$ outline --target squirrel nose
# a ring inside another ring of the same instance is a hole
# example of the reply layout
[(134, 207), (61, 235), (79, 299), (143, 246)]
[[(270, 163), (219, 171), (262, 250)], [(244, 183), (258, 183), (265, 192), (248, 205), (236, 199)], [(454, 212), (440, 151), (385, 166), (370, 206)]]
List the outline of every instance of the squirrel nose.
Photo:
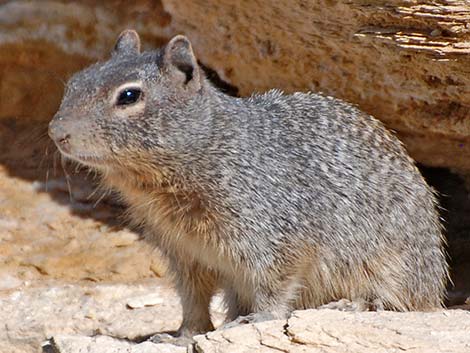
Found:
[(69, 142), (71, 137), (70, 133), (67, 132), (61, 124), (57, 124), (57, 123), (54, 118), (49, 124), (48, 133), (51, 139), (55, 142), (58, 147), (66, 152), (70, 149), (70, 142)]

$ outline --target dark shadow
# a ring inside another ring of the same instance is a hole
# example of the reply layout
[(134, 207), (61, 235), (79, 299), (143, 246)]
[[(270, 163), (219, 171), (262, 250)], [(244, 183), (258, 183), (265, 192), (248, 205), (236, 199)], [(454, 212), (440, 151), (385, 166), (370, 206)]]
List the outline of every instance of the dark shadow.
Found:
[(177, 331), (163, 331), (161, 332), (156, 332), (152, 334), (148, 335), (138, 336), (130, 341), (139, 344), (137, 343), (142, 343), (149, 340), (151, 337), (157, 334), (167, 334), (171, 336), (175, 336), (177, 333)]
[(444, 221), (448, 243), (448, 251), (452, 282), (448, 287), (448, 301), (447, 305), (460, 305), (464, 303), (466, 299), (470, 297), (470, 193), (467, 189), (464, 180), (460, 177), (446, 169), (440, 168), (432, 168), (420, 166), (421, 171), (428, 183), (438, 191), (440, 206), (441, 206), (440, 213)]
[[(83, 169), (79, 169), (75, 166), (68, 164), (63, 165), (57, 149), (47, 135), (47, 128), (48, 122), (25, 121), (17, 119), (1, 119), (0, 124), (0, 162), (8, 176), (18, 178), (32, 182), (36, 191), (49, 193), (54, 200), (60, 204), (69, 206), (72, 212), (80, 217), (87, 218), (91, 217), (107, 224), (112, 228), (121, 229), (125, 223), (119, 216), (122, 212), (123, 207), (112, 194), (104, 196), (104, 191), (95, 191), (98, 186), (97, 178)], [(103, 219), (102, 214), (107, 214), (110, 216)], [(108, 212), (99, 212), (106, 208)]]

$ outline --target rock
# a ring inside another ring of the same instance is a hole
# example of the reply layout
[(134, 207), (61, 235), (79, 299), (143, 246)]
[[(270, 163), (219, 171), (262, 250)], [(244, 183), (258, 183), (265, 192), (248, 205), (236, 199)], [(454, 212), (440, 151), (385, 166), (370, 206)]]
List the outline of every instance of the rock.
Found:
[[(288, 336), (284, 334), (284, 327), (286, 324), (286, 320), (276, 320), (274, 321), (269, 321), (253, 324), (242, 325), (224, 330), (219, 330), (195, 337), (196, 342), (195, 347), (197, 352), (211, 353), (226, 352), (241, 353), (258, 352), (263, 353), (279, 351), (284, 352), (290, 352), (295, 345), (292, 344)], [(309, 347), (304, 347), (307, 353)]]
[[(8, 342), (15, 347), (30, 347), (34, 341), (36, 349), (29, 352), (36, 352), (40, 342), (54, 335), (67, 334), (82, 334), (90, 336), (100, 333), (132, 339), (141, 335), (151, 334), (159, 329), (158, 316), (154, 322), (155, 311), (151, 309), (138, 312), (127, 309), (126, 303), (129, 298), (160, 289), (154, 285), (146, 288), (139, 286), (134, 287), (122, 285), (86, 285), (82, 286), (68, 285), (51, 286), (47, 287), (32, 288), (16, 291), (7, 296), (0, 299), (0, 303), (2, 308), (1, 319), (5, 324), (5, 330), (0, 330), (0, 342)], [(167, 304), (177, 306), (177, 300), (170, 300), (171, 296), (167, 294)], [(172, 311), (171, 318), (176, 318), (172, 325), (177, 326), (178, 315)], [(166, 309), (160, 309), (161, 314), (170, 309), (165, 305)], [(165, 326), (160, 318), (160, 330)], [(172, 322), (164, 322), (171, 328)]]
[(226, 330), (220, 330), (196, 337), (196, 351), (205, 353), (226, 352), (238, 353), (259, 352), (329, 352), (333, 353), (360, 352), (387, 352), (410, 351), (423, 353), (444, 352), (465, 352), (470, 350), (470, 312), (461, 310), (398, 313), (394, 312), (362, 312), (356, 313), (331, 310), (308, 310), (294, 312), (291, 318), (287, 321), (271, 321), (249, 325), (244, 325)]
[(24, 283), (19, 278), (6, 274), (0, 274), (0, 291), (3, 290), (7, 290), (16, 288), (22, 285)]
[(132, 309), (136, 309), (141, 308), (148, 306), (154, 306), (158, 304), (162, 304), (163, 303), (163, 299), (160, 295), (153, 293), (154, 294), (150, 294), (143, 296), (132, 298), (127, 301), (127, 306)]
[[(46, 192), (39, 182), (33, 183), (9, 176), (0, 165), (0, 202), (2, 210), (0, 221), (0, 288), (3, 274), (22, 280), (28, 280), (46, 277), (67, 280), (135, 280), (163, 275), (165, 267), (161, 255), (140, 238), (137, 233), (124, 227), (125, 218), (118, 219), (123, 209), (108, 204), (100, 203), (95, 205), (95, 201), (71, 201), (62, 179), (58, 180), (51, 178), (50, 188)], [(74, 189), (84, 190), (86, 181), (76, 178), (71, 181)]]
[(189, 36), (201, 61), (214, 70), (224, 79), (237, 87), (242, 95), (274, 88), (292, 91), (322, 91), (354, 103), (383, 121), (398, 133), (415, 159), (427, 165), (452, 168), (465, 175), (470, 173), (470, 133), (469, 116), (470, 96), (466, 89), (470, 84), (470, 79), (466, 69), (469, 63), (470, 42), (470, 6), (466, 0), (421, 2), (416, 0), (393, 2), (386, 6), (380, 1), (345, 1), (328, 0), (304, 2), (279, 1), (274, 5), (268, 0), (235, 4), (230, 0), (199, 2), (183, 0), (142, 0), (131, 6), (123, 6), (119, 0), (73, 2), (45, 0), (40, 2), (21, 1), (7, 2), (0, 5), (0, 77), (0, 97), (9, 97), (0, 101), (0, 121), (15, 120), (15, 130), (44, 131), (45, 124), (55, 112), (62, 96), (63, 82), (74, 72), (91, 62), (107, 56), (119, 32), (125, 28), (136, 28), (142, 36), (145, 49), (162, 45), (172, 34), (184, 33)]
[(142, 33), (145, 45), (157, 46), (163, 44), (164, 29), (168, 25), (170, 18), (163, 10), (159, 1), (141, 0), (131, 6), (125, 5), (119, 0), (95, 1), (22, 1), (4, 2), (0, 6), (0, 73), (2, 79), (0, 85), (0, 97), (9, 97), (0, 101), (0, 119), (15, 117), (31, 120), (48, 120), (55, 112), (62, 96), (63, 80), (84, 66), (108, 54), (114, 43), (117, 33), (126, 28), (135, 28)]
[(145, 342), (138, 344), (109, 337), (103, 336), (88, 337), (84, 336), (79, 336), (63, 335), (61, 336), (56, 336), (48, 342), (43, 345), (43, 349), (44, 353), (49, 353), (48, 350), (55, 353), (79, 353), (83, 352), (92, 353), (186, 353), (186, 347), (179, 347), (169, 344), (154, 344), (149, 342)]
[[(0, 352), (31, 353), (37, 352), (42, 343), (47, 340), (43, 349), (45, 353), (103, 352), (153, 352), (154, 343), (139, 343), (154, 333), (174, 330), (180, 325), (181, 313), (179, 299), (165, 280), (157, 279), (130, 284), (56, 284), (52, 282), (43, 283), (39, 286), (23, 286), (19, 289), (0, 293), (0, 320), (4, 329), (0, 330)], [(326, 310), (295, 311), (289, 320), (277, 320), (239, 326), (229, 329), (213, 331), (196, 337), (196, 352), (269, 352), (273, 351), (302, 352), (307, 351), (348, 352), (352, 351), (373, 352), (400, 350), (413, 350), (417, 352), (463, 352), (470, 349), (470, 311), (458, 310), (445, 310), (424, 313), (420, 312), (397, 313), (393, 312), (346, 312)], [(211, 306), (212, 315), (216, 326), (222, 325), (224, 315), (220, 297), (216, 296)], [(127, 304), (138, 297), (143, 304), (156, 297), (160, 298), (162, 302), (130, 310)], [(110, 350), (102, 349), (107, 343)], [(162, 350), (171, 347), (158, 346)]]
[[(455, 353), (466, 352), (470, 347), (470, 338), (468, 334), (470, 327), (470, 312), (461, 310), (438, 311), (425, 313), (367, 312), (345, 312), (333, 310), (306, 310), (294, 312), (291, 318), (237, 326), (229, 329), (219, 330), (195, 337), (195, 351), (202, 353), (231, 352), (235, 353), (264, 352), (330, 352), (335, 353), (358, 352), (383, 352), (410, 351), (424, 353), (442, 352)], [(109, 353), (127, 349), (131, 352), (140, 352), (143, 348), (152, 353), (157, 347), (162, 351), (175, 352), (180, 351), (181, 347), (155, 345), (149, 342), (141, 344), (99, 336), (93, 338), (80, 336), (64, 336), (58, 335), (53, 338), (52, 345), (57, 349), (56, 353), (73, 353), (82, 351)]]
[[(68, 336), (84, 336), (93, 337), (101, 335), (116, 338), (116, 349), (121, 347), (120, 342), (125, 342), (124, 346), (140, 341), (158, 332), (177, 330), (181, 320), (181, 311), (179, 298), (166, 280), (156, 279), (124, 284), (104, 284), (96, 283), (62, 284), (51, 281), (42, 281), (39, 286), (24, 286), (19, 289), (4, 292), (0, 291), (0, 321), (2, 325), (0, 332), (0, 352), (37, 353), (42, 342), (52, 337), (62, 350), (69, 342), (78, 347), (85, 347), (103, 344), (109, 340), (105, 338), (96, 341), (88, 339), (78, 342)], [(213, 306), (213, 315), (216, 325), (223, 321), (223, 313), (218, 307)], [(154, 305), (131, 309), (126, 305), (137, 298), (144, 304)], [(79, 352), (78, 348), (70, 352)], [(138, 348), (146, 348), (147, 344)]]
[(296, 312), (288, 322), (287, 333), (293, 342), (304, 345), (321, 345), (333, 347), (335, 352), (362, 351), (365, 347), (372, 352), (396, 350), (401, 351), (413, 350), (420, 352), (462, 352), (470, 349), (470, 338), (468, 334), (470, 330), (470, 312), (461, 310), (440, 311), (424, 313), (420, 312), (398, 313), (393, 312), (367, 313), (350, 313), (331, 310), (312, 310), (303, 312)]

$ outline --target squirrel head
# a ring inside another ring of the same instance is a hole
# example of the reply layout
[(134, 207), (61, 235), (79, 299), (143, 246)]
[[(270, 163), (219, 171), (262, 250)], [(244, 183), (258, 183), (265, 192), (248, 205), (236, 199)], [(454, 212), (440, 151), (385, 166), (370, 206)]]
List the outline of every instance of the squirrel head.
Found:
[(97, 169), (117, 167), (125, 168), (144, 159), (157, 164), (165, 164), (165, 160), (177, 158), (186, 152), (188, 148), (196, 148), (199, 143), (204, 143), (203, 132), (209, 115), (208, 92), (211, 88), (198, 64), (189, 41), (185, 36), (177, 35), (163, 49), (140, 53), (140, 37), (134, 30), (126, 30), (120, 34), (110, 57), (107, 61), (93, 65), (75, 74), (68, 82), (60, 108), (49, 125), (49, 134), (64, 156)]

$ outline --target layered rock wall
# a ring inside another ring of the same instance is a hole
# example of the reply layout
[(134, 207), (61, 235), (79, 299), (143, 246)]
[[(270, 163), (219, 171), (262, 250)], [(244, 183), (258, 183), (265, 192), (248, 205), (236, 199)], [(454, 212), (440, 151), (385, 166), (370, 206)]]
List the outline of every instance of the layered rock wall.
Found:
[(346, 1), (324, 0), (316, 1), (294, 0), (267, 1), (191, 0), (141, 0), (131, 4), (121, 0), (47, 1), (6, 1), (0, 7), (0, 119), (20, 118), (24, 120), (46, 121), (53, 115), (61, 98), (64, 82), (70, 74), (91, 62), (106, 57), (119, 31), (129, 27), (137, 29), (143, 37), (146, 49), (162, 45), (172, 34), (183, 33), (189, 36), (201, 61), (214, 70), (224, 79), (239, 88), (241, 96), (278, 87), (286, 91), (321, 91), (350, 101), (383, 121), (398, 133), (415, 159), (427, 165), (452, 168), (464, 174), (470, 171), (470, 115), (470, 5), (466, 0), (404, 1), (358, 0)]

